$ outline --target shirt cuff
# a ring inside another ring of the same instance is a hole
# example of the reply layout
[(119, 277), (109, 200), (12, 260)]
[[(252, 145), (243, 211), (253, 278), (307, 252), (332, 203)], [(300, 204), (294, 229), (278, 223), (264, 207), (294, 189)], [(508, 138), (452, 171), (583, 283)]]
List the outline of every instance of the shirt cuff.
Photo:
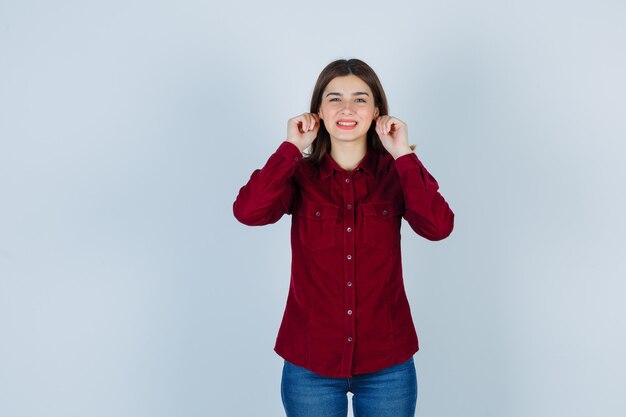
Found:
[(287, 141), (283, 141), (275, 153), (277, 154), (287, 161), (291, 161), (296, 163), (302, 160), (302, 154), (298, 147), (292, 143)]
[(408, 186), (415, 183), (418, 187), (436, 191), (438, 189), (438, 185), (436, 181), (427, 170), (414, 152), (395, 159), (395, 167), (401, 179), (403, 187)]
[(401, 156), (394, 160), (395, 162), (396, 168), (399, 173), (406, 171), (413, 168), (422, 168), (422, 165), (417, 156), (414, 152)]

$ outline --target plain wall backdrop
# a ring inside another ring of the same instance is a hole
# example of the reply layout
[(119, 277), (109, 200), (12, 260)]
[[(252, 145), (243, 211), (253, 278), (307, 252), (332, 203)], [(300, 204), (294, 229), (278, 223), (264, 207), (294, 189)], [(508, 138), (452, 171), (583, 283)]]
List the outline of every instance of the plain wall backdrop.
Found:
[(239, 190), (285, 138), (287, 119), (306, 111), (317, 75), (332, 59), (357, 57), (369, 63), (383, 80), (392, 114), (409, 124), (409, 139), (456, 215), (455, 231), (445, 241), (429, 242), (402, 225), (405, 283), (422, 349), (415, 356), (419, 385), (417, 416), (468, 417), (626, 416), (625, 376), (626, 180), (626, 2), (615, 0), (483, 0), (262, 2), (109, 0), (105, 1), (0, 1), (0, 417), (62, 417), (281, 416), (280, 381), (283, 360), (272, 351), (287, 296), (290, 262), (289, 215), (270, 227), (245, 227), (232, 217), (232, 204)]

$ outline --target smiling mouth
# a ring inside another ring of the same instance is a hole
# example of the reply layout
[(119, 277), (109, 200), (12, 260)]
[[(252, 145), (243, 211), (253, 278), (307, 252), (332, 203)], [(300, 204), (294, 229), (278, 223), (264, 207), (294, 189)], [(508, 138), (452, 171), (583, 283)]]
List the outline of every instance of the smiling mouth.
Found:
[(341, 129), (348, 130), (355, 128), (355, 127), (357, 124), (357, 122), (355, 121), (339, 121), (335, 124)]

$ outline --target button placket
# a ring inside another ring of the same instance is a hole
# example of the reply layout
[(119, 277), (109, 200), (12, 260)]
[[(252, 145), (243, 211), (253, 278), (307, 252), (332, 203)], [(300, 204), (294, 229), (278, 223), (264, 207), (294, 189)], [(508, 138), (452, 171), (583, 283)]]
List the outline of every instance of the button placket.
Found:
[(354, 312), (355, 308), (355, 289), (354, 285), (355, 271), (355, 260), (354, 256), (355, 252), (355, 210), (353, 210), (355, 202), (354, 178), (345, 177), (343, 189), (344, 207), (343, 226), (344, 234), (344, 254), (345, 258), (344, 262), (345, 294), (345, 307), (344, 312), (345, 322), (345, 334), (348, 350), (345, 357), (346, 362), (344, 366), (350, 367), (354, 347), (353, 338), (356, 331), (355, 316)]

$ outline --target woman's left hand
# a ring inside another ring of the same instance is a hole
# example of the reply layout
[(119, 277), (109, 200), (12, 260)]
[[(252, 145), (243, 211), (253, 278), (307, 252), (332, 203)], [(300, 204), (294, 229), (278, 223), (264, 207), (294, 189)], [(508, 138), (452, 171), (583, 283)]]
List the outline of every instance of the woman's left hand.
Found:
[(387, 115), (377, 117), (376, 122), (376, 130), (385, 149), (396, 159), (401, 156), (411, 153), (412, 151), (408, 143), (408, 129), (406, 124), (395, 117)]

